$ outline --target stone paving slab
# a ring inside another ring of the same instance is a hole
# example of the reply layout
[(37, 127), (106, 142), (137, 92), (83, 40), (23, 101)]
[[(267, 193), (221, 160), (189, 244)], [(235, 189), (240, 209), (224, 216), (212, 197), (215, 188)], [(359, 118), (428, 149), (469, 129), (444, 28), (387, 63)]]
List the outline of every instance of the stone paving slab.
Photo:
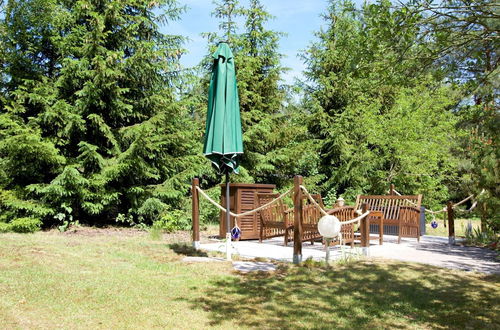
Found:
[(241, 261), (237, 261), (233, 262), (233, 268), (238, 271), (246, 273), (251, 272), (258, 271), (262, 271), (267, 272), (274, 271), (276, 270), (276, 266), (274, 264), (265, 262), (261, 262)]
[[(385, 235), (383, 245), (379, 245), (372, 240), (369, 250), (369, 256), (411, 262), (423, 263), (441, 267), (471, 271), (500, 274), (500, 263), (497, 252), (487, 249), (454, 245), (450, 246), (446, 237), (423, 236), (418, 244), (416, 239), (402, 239), (401, 244), (397, 244), (397, 237)], [(292, 263), (293, 253), (293, 242), (285, 248), (282, 238), (275, 238), (259, 243), (255, 241), (244, 241), (232, 242), (234, 253), (246, 258), (265, 258)], [(316, 260), (325, 260), (325, 248), (319, 243), (312, 245), (304, 243), (302, 247), (302, 260), (309, 258)], [(362, 255), (360, 248), (356, 248), (334, 246), (330, 248), (330, 260), (337, 260), (348, 254), (357, 255)], [(225, 253), (225, 244), (221, 242), (202, 244), (201, 249)]]
[(205, 257), (189, 256), (187, 256), (182, 259), (183, 262), (223, 262), (226, 260), (222, 258)]

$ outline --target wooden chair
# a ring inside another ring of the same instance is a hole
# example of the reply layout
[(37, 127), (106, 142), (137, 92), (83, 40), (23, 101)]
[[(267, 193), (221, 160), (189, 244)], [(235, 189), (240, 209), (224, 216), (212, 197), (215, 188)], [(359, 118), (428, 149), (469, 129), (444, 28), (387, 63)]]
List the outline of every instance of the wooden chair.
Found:
[[(279, 201), (274, 204), (260, 211), (260, 231), (259, 242), (262, 242), (262, 240), (274, 237), (284, 236), (284, 244), (286, 247), (288, 242), (293, 240), (293, 232), (294, 220), (293, 209), (287, 209), (282, 201)], [(316, 241), (320, 241), (322, 238), (317, 228), (317, 224), (321, 216), (321, 212), (314, 204), (309, 201), (307, 197), (303, 197), (303, 205), (302, 210), (303, 214), (302, 221), (302, 241), (310, 241), (312, 245)], [(280, 195), (276, 193), (256, 193), (257, 207), (268, 203)], [(311, 195), (320, 206), (324, 208), (322, 199), (319, 194), (313, 194)]]
[[(323, 238), (319, 233), (317, 225), (319, 220), (322, 216), (321, 211), (311, 202), (307, 196), (303, 196), (303, 204), (302, 211), (303, 209), (302, 226), (302, 230), (303, 232), (302, 237), (302, 241), (310, 241), (312, 246), (314, 243), (314, 241), (319, 241)], [(311, 194), (314, 200), (324, 209), (324, 205), (320, 194)]]
[[(323, 238), (318, 231), (317, 225), (322, 215), (319, 209), (306, 197), (304, 197), (303, 212), (303, 224), (302, 222), (303, 234), (302, 241), (311, 241), (311, 244)], [(353, 207), (345, 206), (344, 207), (340, 207), (327, 211), (328, 214), (335, 215), (341, 222), (355, 218), (355, 211)], [(342, 240), (344, 244), (349, 244), (353, 247), (355, 238), (354, 231), (354, 224), (348, 224), (341, 227)], [(320, 194), (311, 194), (315, 201), (324, 209), (325, 209), (323, 201)], [(333, 245), (340, 244), (340, 240), (334, 240), (330, 243)]]
[[(259, 211), (260, 223), (260, 228), (259, 243), (266, 239), (274, 237), (284, 236), (284, 244), (286, 247), (288, 243), (293, 237), (293, 209), (287, 209), (282, 200), (280, 200), (275, 203)], [(280, 196), (278, 193), (255, 193), (255, 199), (257, 203), (257, 208), (268, 203)]]
[(421, 233), (420, 222), (420, 208), (415, 207), (411, 206), (401, 206), (399, 214), (399, 231), (398, 244), (400, 243), (401, 237), (416, 237), (418, 243), (420, 240)]

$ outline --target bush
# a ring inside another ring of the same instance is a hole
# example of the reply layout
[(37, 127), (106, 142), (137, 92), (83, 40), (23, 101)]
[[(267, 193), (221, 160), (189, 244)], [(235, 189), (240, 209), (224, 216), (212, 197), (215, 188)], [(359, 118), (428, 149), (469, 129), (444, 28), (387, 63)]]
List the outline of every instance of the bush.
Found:
[[(203, 226), (209, 223), (219, 223), (219, 216), (220, 212), (218, 208), (214, 206), (204, 198), (205, 197), (200, 196), (199, 213), (200, 211), (200, 221)], [(214, 188), (206, 190), (206, 192), (210, 197), (216, 201), (220, 201), (220, 195), (221, 191), (219, 186), (214, 187)], [(189, 205), (186, 209), (191, 210), (191, 197), (188, 201)]]
[(0, 222), (0, 233), (2, 233), (9, 232), (10, 230), (10, 224), (6, 223)]
[(172, 232), (176, 230), (180, 230), (187, 229), (189, 225), (187, 218), (183, 212), (179, 210), (175, 210), (173, 211), (169, 211), (162, 214), (159, 219), (153, 222), (152, 229), (161, 230), (168, 232)]
[(7, 224), (9, 226), (9, 230), (14, 232), (21, 233), (31, 233), (40, 230), (40, 227), (42, 223), (40, 219), (34, 218), (25, 217), (23, 218), (18, 218), (14, 220)]
[(483, 231), (479, 228), (467, 228), (465, 234), (467, 243), (471, 245), (478, 246), (485, 246), (490, 247), (494, 249), (498, 249), (499, 237), (495, 232), (490, 229)]

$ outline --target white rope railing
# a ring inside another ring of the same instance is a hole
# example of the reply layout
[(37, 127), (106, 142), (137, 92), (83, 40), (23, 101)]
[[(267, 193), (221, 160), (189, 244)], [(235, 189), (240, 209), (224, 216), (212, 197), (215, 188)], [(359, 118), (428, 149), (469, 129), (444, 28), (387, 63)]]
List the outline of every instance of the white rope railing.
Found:
[[(329, 215), (317, 202), (311, 195), (304, 186), (301, 185), (300, 187), (304, 192), (308, 198), (320, 211), (324, 216)], [(370, 211), (366, 211), (366, 212), (353, 219), (346, 221), (341, 221), (340, 224), (343, 225), (347, 225), (352, 223), (359, 222), (364, 218), (369, 215)], [(360, 210), (355, 211), (359, 214), (360, 212), (359, 213)]]
[[(472, 194), (461, 201), (456, 203), (451, 206), (454, 210), (456, 207), (461, 205), (466, 202), (472, 198), (474, 198), (473, 194)], [(445, 212), (447, 212), (447, 207), (442, 208), (444, 209), (438, 211), (434, 211), (429, 209), (425, 209), (425, 212), (429, 213), (433, 215)], [(465, 212), (471, 212), (477, 205), (477, 201), (474, 201), (474, 202), (470, 208), (466, 210), (457, 209), (458, 211)], [(392, 190), (397, 196), (401, 196), (403, 195), (394, 189)], [(414, 205), (415, 206), (419, 205), (407, 199), (404, 199), (408, 202)], [(477, 198), (478, 197), (483, 194), (485, 190), (484, 189), (478, 194)]]
[[(282, 199), (292, 191), (290, 188), (289, 190), (279, 196), (273, 200), (252, 210), (237, 214), (230, 211), (230, 215), (236, 218), (242, 217), (244, 216), (253, 214), (259, 211), (272, 205)], [(197, 191), (211, 203), (222, 211), (224, 212), (228, 211), (224, 207), (215, 201), (207, 194), (200, 187), (196, 186)]]
[(452, 207), (454, 208), (464, 203), (474, 197), (473, 193), (472, 195), (471, 195), (459, 202), (454, 204)]
[(366, 212), (362, 214), (356, 218), (352, 219), (348, 221), (340, 221), (341, 225), (347, 225), (349, 224), (358, 222), (358, 223), (364, 218), (370, 214), (370, 211), (366, 211)]
[(463, 209), (458, 208), (454, 211), (464, 212), (465, 213), (469, 213), (473, 211), (476, 207), (478, 203), (477, 201), (474, 201), (470, 208), (468, 209), (463, 210)]
[(446, 207), (444, 208), (443, 209), (438, 211), (434, 211), (429, 209), (424, 208), (424, 211), (430, 214), (435, 215), (440, 213), (447, 212), (447, 208)]
[(306, 195), (313, 205), (315, 205), (319, 210), (322, 214), (324, 216), (328, 215), (328, 214), (317, 202), (310, 194), (305, 187), (301, 185), (300, 188), (304, 191)]

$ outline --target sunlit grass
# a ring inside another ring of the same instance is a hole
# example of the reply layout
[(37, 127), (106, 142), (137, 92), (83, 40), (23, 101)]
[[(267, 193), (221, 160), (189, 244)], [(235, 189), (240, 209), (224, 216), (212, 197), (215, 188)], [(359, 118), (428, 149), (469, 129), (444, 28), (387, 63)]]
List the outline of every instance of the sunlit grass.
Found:
[[(449, 237), (449, 229), (447, 221), (446, 223), (446, 227), (444, 226), (444, 222), (442, 218), (436, 218), (438, 225), (437, 229), (432, 228), (430, 223), (426, 223), (426, 235), (436, 236), (440, 236)], [(467, 228), (469, 221), (468, 219), (456, 219), (454, 222), (455, 236), (460, 237), (465, 237), (466, 228)], [(480, 228), (480, 220), (475, 219), (470, 221), (472, 225), (473, 229)]]
[(178, 328), (182, 329), (207, 328), (381, 328), (499, 328), (500, 280), (498, 276), (489, 276), (441, 269), (429, 266), (397, 262), (358, 260), (329, 268), (281, 265), (277, 273), (240, 275), (233, 272), (230, 264), (225, 262), (203, 263), (184, 263), (181, 258), (194, 251), (166, 235), (161, 241), (152, 240), (149, 234), (123, 235), (74, 235), (51, 232), (28, 235), (0, 234), (0, 323), (3, 328)]

